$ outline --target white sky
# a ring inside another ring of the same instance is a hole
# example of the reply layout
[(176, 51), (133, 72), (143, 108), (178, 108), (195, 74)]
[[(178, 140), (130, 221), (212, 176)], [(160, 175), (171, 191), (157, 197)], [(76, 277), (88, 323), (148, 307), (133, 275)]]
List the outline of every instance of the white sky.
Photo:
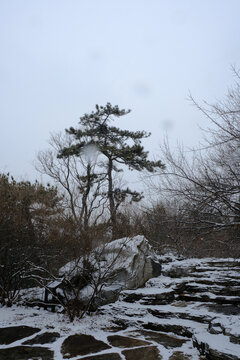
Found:
[(178, 140), (189, 146), (197, 144), (200, 138), (200, 132), (197, 125), (203, 126), (207, 123), (187, 99), (189, 91), (199, 100), (205, 99), (210, 102), (222, 98), (233, 81), (230, 65), (239, 67), (240, 43), (239, 39), (240, 31), (240, 0), (59, 0), (0, 0), (0, 171), (10, 171), (15, 177), (33, 179), (39, 177), (32, 165), (38, 151), (46, 148), (50, 133), (61, 131), (70, 126), (76, 126), (80, 116), (93, 110), (96, 103), (103, 106), (109, 101), (114, 105), (118, 104), (120, 108), (129, 108), (133, 111), (114, 125), (133, 130), (144, 130), (152, 132), (152, 137), (143, 143), (155, 155), (167, 129), (171, 144)]

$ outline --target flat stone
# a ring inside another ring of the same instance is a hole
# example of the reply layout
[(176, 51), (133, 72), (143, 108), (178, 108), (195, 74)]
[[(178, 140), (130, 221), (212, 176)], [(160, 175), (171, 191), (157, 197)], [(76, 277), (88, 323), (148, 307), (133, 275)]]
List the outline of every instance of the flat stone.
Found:
[(240, 287), (238, 286), (236, 286), (232, 287), (228, 285), (228, 287), (226, 284), (226, 286), (219, 289), (212, 290), (212, 294), (213, 293), (216, 295), (233, 296), (240, 296)]
[(226, 261), (222, 262), (218, 261), (213, 261), (206, 263), (206, 266), (215, 267), (213, 266), (217, 267), (220, 266), (218, 267), (223, 267), (227, 269), (227, 271), (229, 267), (240, 267), (240, 262), (238, 261)]
[(192, 358), (191, 356), (183, 353), (184, 352), (176, 351), (178, 352), (174, 352), (169, 358), (169, 360), (191, 360)]
[(190, 320), (197, 322), (204, 323), (208, 324), (211, 320), (212, 319), (210, 316), (204, 315), (196, 315), (180, 312), (165, 312), (157, 310), (149, 309), (148, 311), (154, 316), (155, 316), (158, 318), (165, 318), (163, 319), (170, 318), (174, 318)]
[[(84, 360), (121, 360), (121, 358), (119, 354), (117, 353), (108, 353), (106, 354), (96, 355), (95, 357), (95, 355), (87, 357), (84, 357)], [(80, 358), (79, 360), (81, 360)]]
[(206, 358), (210, 360), (239, 360), (239, 357), (233, 355), (220, 352), (218, 350), (212, 349), (208, 349), (208, 351), (206, 353)]
[(134, 336), (134, 334), (143, 336), (144, 338), (148, 340), (157, 342), (159, 344), (163, 345), (164, 347), (169, 349), (170, 348), (181, 347), (186, 341), (185, 339), (181, 339), (175, 336), (166, 334), (165, 333), (149, 331), (136, 331), (138, 332), (133, 332), (133, 335), (131, 336)]
[(225, 278), (219, 280), (213, 279), (215, 280), (207, 279), (200, 279), (202, 278), (195, 279), (195, 281), (194, 282), (198, 284), (214, 286), (226, 287), (231, 286), (239, 286), (239, 281), (230, 278), (226, 276), (226, 279), (223, 279)]
[(25, 345), (43, 344), (52, 343), (56, 341), (60, 336), (60, 334), (56, 332), (46, 332), (44, 333), (36, 336), (32, 339), (28, 340), (23, 343)]
[(143, 324), (143, 328), (147, 330), (150, 330), (162, 332), (170, 332), (175, 334), (178, 335), (190, 338), (192, 337), (192, 332), (185, 326), (178, 325), (172, 324), (164, 324), (146, 323), (148, 324)]
[(142, 299), (140, 303), (144, 305), (165, 305), (169, 304), (175, 300), (175, 291), (170, 291), (172, 292), (167, 291), (167, 292), (159, 294), (155, 294), (154, 296), (147, 296)]
[(105, 343), (101, 341), (96, 339), (92, 336), (90, 335), (80, 334), (77, 334), (70, 336), (64, 340), (61, 350), (62, 353), (64, 358), (68, 358), (85, 355), (99, 352), (103, 350), (110, 349), (111, 347)]
[(14, 327), (10, 327), (0, 328), (0, 344), (9, 344), (16, 341), (32, 335), (40, 331), (40, 329), (27, 326), (12, 326)]
[(19, 347), (15, 347), (4, 349), (0, 349), (0, 359), (3, 360), (30, 360), (28, 359), (37, 360), (52, 360), (54, 359), (54, 355), (53, 351), (43, 347), (37, 347), (21, 346), (17, 346)]
[(115, 325), (103, 328), (103, 330), (110, 332), (116, 332), (124, 330), (126, 330), (129, 325), (125, 322), (120, 320), (114, 320), (111, 322)]
[(150, 345), (150, 343), (146, 341), (128, 337), (117, 335), (112, 335), (107, 338), (111, 345), (115, 347), (126, 348), (131, 347), (135, 347), (147, 345)]
[(235, 315), (239, 316), (240, 314), (240, 306), (238, 305), (229, 305), (211, 304), (210, 304), (202, 306), (208, 308), (208, 310), (216, 313), (220, 313), (226, 315)]
[(240, 302), (240, 297), (237, 297), (217, 296), (214, 298), (205, 294), (198, 293), (194, 294), (188, 293), (182, 293), (178, 295), (177, 300), (189, 301), (194, 302), (207, 302), (219, 304), (224, 305), (229, 304), (237, 306)]
[(161, 360), (162, 358), (156, 346), (149, 346), (147, 347), (142, 347), (135, 349), (126, 350), (122, 351), (122, 354), (125, 356), (126, 360)]

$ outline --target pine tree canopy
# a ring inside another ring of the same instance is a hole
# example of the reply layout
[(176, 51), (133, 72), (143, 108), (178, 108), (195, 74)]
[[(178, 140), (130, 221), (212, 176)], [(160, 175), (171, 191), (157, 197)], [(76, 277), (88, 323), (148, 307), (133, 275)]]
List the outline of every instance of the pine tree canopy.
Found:
[[(115, 119), (113, 118), (127, 115), (131, 110), (120, 110), (118, 106), (112, 106), (109, 102), (105, 107), (96, 105), (96, 111), (94, 111), (90, 114), (86, 114), (80, 118), (80, 128), (76, 129), (72, 127), (66, 130), (68, 134), (73, 135), (76, 141), (75, 144), (68, 148), (64, 148), (62, 152), (57, 156), (61, 157), (65, 157), (73, 155), (79, 156), (86, 145), (93, 144), (97, 147), (98, 151), (109, 159), (120, 164), (124, 164), (128, 166), (128, 169), (140, 171), (144, 169), (152, 173), (156, 168), (160, 168), (164, 166), (161, 161), (152, 161), (148, 160), (148, 153), (141, 144), (141, 140), (150, 136), (151, 134), (144, 131), (135, 131), (123, 130), (108, 124)], [(132, 144), (129, 143), (131, 140)]]
[(88, 173), (86, 179), (86, 183), (89, 187), (88, 192), (92, 184), (93, 179), (101, 179), (105, 181), (105, 186), (103, 186), (102, 195), (107, 199), (110, 216), (109, 222), (112, 226), (112, 237), (116, 237), (117, 221), (117, 212), (120, 204), (124, 202), (126, 197), (130, 197), (130, 201), (141, 201), (143, 194), (129, 189), (116, 187), (113, 177), (113, 173), (117, 173), (124, 170), (116, 165), (125, 165), (131, 170), (143, 171), (144, 169), (153, 173), (156, 169), (165, 167), (161, 161), (150, 161), (148, 158), (148, 153), (141, 144), (141, 140), (150, 136), (150, 133), (143, 131), (135, 131), (123, 130), (114, 126), (111, 126), (111, 122), (120, 117), (129, 114), (131, 110), (119, 109), (118, 105), (114, 106), (107, 102), (106, 106), (100, 106), (96, 105), (96, 110), (81, 117), (79, 123), (80, 127), (76, 129), (71, 127), (65, 131), (74, 138), (73, 145), (63, 148), (58, 155), (59, 158), (74, 156), (79, 157), (88, 153), (90, 145), (100, 154), (106, 158), (98, 166), (103, 169), (99, 178), (92, 177), (93, 174)]

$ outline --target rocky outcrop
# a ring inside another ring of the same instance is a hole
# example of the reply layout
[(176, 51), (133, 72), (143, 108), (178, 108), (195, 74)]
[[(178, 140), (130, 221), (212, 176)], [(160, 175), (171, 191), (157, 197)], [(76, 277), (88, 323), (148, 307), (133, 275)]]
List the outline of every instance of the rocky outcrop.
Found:
[[(145, 237), (140, 235), (132, 238), (122, 238), (103, 245), (94, 250), (87, 260), (91, 265), (93, 273), (98, 271), (99, 267), (103, 271), (107, 272), (106, 276), (103, 280), (109, 284), (121, 284), (123, 288), (130, 289), (135, 289), (144, 285), (146, 281), (161, 274), (161, 266), (155, 254), (153, 249)], [(68, 278), (72, 278), (78, 274), (83, 269), (84, 265), (81, 259), (77, 259), (67, 264), (60, 269), (59, 274)]]
[[(155, 254), (149, 243), (144, 236), (136, 236), (132, 238), (124, 238), (113, 241), (98, 248), (91, 253), (87, 260), (78, 259), (70, 262), (60, 269), (59, 274), (71, 281), (76, 281), (79, 285), (81, 278), (87, 279), (86, 275), (83, 276), (84, 268), (84, 260), (88, 265), (92, 275), (89, 278), (89, 283), (84, 283), (79, 294), (80, 301), (87, 302), (92, 293), (91, 279), (94, 279), (96, 285), (97, 281), (100, 289), (101, 286), (101, 291), (95, 299), (95, 306), (98, 307), (101, 305), (116, 301), (121, 290), (126, 289), (136, 289), (143, 286), (148, 280), (161, 274), (161, 265), (157, 259)], [(62, 283), (57, 287), (61, 290)], [(78, 276), (80, 280), (77, 282)]]
[[(163, 275), (148, 281), (143, 288), (122, 291), (118, 301), (101, 307), (97, 312), (79, 322), (75, 321), (72, 327), (56, 320), (60, 314), (51, 314), (55, 321), (50, 323), (49, 313), (44, 326), (37, 316), (42, 316), (44, 312), (37, 314), (32, 311), (30, 316), (26, 322), (21, 309), (14, 308), (14, 319), (21, 319), (22, 326), (0, 329), (0, 360), (22, 360), (35, 359), (50, 360), (54, 358), (84, 360), (158, 360), (162, 359), (177, 360), (240, 360), (240, 329), (239, 325), (240, 307), (240, 299), (238, 290), (240, 285), (240, 269), (239, 262), (228, 259), (224, 266), (224, 259), (211, 260), (207, 259), (177, 259), (163, 265)], [(181, 273), (180, 279), (169, 275), (173, 266), (175, 275), (179, 266), (191, 270)], [(103, 267), (110, 255), (106, 253)], [(110, 278), (106, 289), (112, 286)], [(36, 327), (28, 327), (23, 324), (32, 324)], [(11, 319), (7, 326), (15, 322)], [(8, 324), (5, 316), (4, 324)], [(124, 277), (120, 276), (119, 281)], [(54, 326), (55, 322), (59, 327)]]
[[(210, 265), (208, 259), (189, 259), (185, 260), (178, 260), (162, 263), (162, 276), (151, 280), (147, 283), (145, 288), (134, 290), (126, 290), (121, 293), (122, 302), (106, 305), (106, 311), (111, 313), (114, 318), (113, 323), (120, 318), (122, 327), (137, 328), (138, 331), (128, 332), (126, 328), (125, 334), (159, 344), (169, 350), (174, 350), (175, 345), (178, 349), (172, 353), (168, 360), (189, 360), (195, 358), (213, 360), (240, 360), (240, 339), (239, 330), (240, 300), (239, 292), (240, 280), (240, 269), (239, 262), (224, 259), (212, 260)], [(185, 352), (188, 347), (194, 348), (191, 354)], [(234, 320), (234, 328), (230, 329)]]

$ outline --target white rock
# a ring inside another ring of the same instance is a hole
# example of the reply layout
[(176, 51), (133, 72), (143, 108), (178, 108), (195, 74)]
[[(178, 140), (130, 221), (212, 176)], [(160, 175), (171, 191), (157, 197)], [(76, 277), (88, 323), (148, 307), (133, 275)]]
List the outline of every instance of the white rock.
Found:
[[(88, 261), (91, 265), (93, 269), (92, 276), (93, 281), (96, 285), (97, 281), (102, 288), (101, 293), (101, 298), (103, 303), (115, 300), (122, 289), (135, 289), (143, 286), (147, 280), (153, 277), (159, 276), (161, 272), (161, 267), (160, 263), (156, 261), (155, 253), (145, 237), (140, 235), (132, 238), (124, 238), (113, 241), (112, 242), (99, 247), (90, 254)], [(83, 259), (78, 259), (73, 261), (72, 261), (61, 268), (59, 272), (61, 276), (70, 279), (77, 276), (83, 271)], [(81, 290), (83, 298), (88, 297), (91, 293), (91, 283)]]

